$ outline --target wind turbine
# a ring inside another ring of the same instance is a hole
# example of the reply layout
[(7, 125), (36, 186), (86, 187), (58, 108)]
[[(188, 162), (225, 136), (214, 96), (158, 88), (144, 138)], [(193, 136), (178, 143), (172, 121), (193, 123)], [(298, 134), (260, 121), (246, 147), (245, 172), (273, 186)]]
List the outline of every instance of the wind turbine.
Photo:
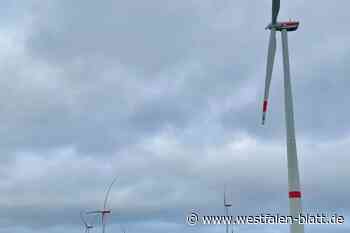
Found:
[(80, 217), (84, 225), (85, 229), (85, 233), (89, 233), (90, 229), (94, 228), (93, 227), (92, 225), (88, 224), (86, 220), (84, 219), (83, 212), (80, 212)]
[[(229, 218), (229, 208), (233, 205), (229, 203), (226, 200), (226, 188), (225, 186), (224, 195), (224, 202), (225, 214), (227, 218), (228, 221)], [(229, 233), (229, 225), (227, 221), (226, 222), (226, 233)]]
[(106, 214), (110, 214), (111, 212), (111, 210), (107, 208), (107, 205), (110, 192), (113, 185), (116, 182), (117, 178), (118, 177), (116, 177), (109, 186), (106, 192), (105, 198), (104, 201), (103, 209), (102, 210), (92, 211), (87, 212), (87, 214), (101, 214), (101, 215), (102, 233), (105, 233), (105, 228), (106, 224), (105, 219)]
[[(284, 72), (284, 84), (285, 112), (287, 151), (288, 178), (289, 200), (289, 212), (292, 217), (297, 217), (302, 213), (301, 198), (301, 191), (300, 186), (297, 153), (295, 134), (294, 121), (293, 104), (291, 83), (290, 76), (290, 69), (288, 49), (288, 32), (297, 30), (300, 23), (296, 21), (282, 22), (278, 22), (277, 19), (280, 8), (280, 0), (272, 0), (272, 22), (265, 28), (270, 30), (270, 37), (268, 51), (265, 86), (265, 92), (263, 106), (262, 124), (266, 123), (265, 122), (268, 103), (269, 92), (273, 68), (276, 50), (276, 31), (280, 31), (282, 35), (283, 58)], [(295, 222), (290, 225), (290, 233), (304, 233), (304, 226)]]

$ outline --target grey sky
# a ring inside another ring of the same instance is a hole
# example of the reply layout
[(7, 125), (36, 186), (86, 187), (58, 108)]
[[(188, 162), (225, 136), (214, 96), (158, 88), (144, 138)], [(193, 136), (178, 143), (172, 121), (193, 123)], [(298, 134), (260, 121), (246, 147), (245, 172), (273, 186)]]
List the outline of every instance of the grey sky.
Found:
[[(260, 124), (268, 34), (264, 29), (270, 18), (271, 1), (184, 0), (124, 1), (83, 1), (53, 0), (9, 1), (1, 2), (0, 13), (0, 151), (0, 233), (33, 233), (83, 232), (78, 213), (84, 209), (95, 209), (101, 207), (105, 187), (115, 175), (119, 178), (111, 194), (112, 215), (109, 220), (111, 232), (119, 232), (119, 222), (124, 224), (129, 232), (169, 233), (192, 232), (223, 232), (225, 226), (211, 226), (190, 227), (185, 224), (185, 216), (194, 208), (208, 214), (223, 214), (222, 193), (224, 185), (228, 185), (234, 208), (233, 213), (239, 215), (254, 215), (265, 211), (284, 214), (288, 213), (282, 70), (280, 39), (279, 35), (276, 62), (271, 89), (271, 103), (266, 126)], [(336, 1), (298, 1), (290, 2), (282, 1), (280, 19), (297, 19), (301, 21), (300, 29), (289, 36), (298, 148), (305, 209), (311, 212), (319, 211), (342, 214), (350, 219), (348, 154), (350, 143), (349, 111), (350, 35), (348, 28), (350, 3), (344, 0)], [(306, 226), (307, 233), (350, 232), (350, 223), (339, 226)], [(239, 232), (287, 232), (288, 226), (238, 226)]]

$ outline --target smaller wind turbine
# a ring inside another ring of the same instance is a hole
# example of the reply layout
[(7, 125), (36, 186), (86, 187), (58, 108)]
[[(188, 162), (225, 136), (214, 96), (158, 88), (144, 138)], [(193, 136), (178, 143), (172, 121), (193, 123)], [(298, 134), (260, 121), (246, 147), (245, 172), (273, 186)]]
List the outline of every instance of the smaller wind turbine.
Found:
[[(224, 202), (225, 214), (227, 218), (226, 220), (230, 219), (229, 218), (229, 208), (233, 205), (229, 203), (226, 200), (226, 188), (225, 186), (224, 195)], [(226, 224), (226, 233), (229, 233), (229, 225), (227, 221)]]
[(105, 219), (106, 215), (111, 213), (111, 210), (107, 208), (107, 205), (110, 192), (113, 185), (116, 182), (117, 178), (116, 176), (108, 188), (106, 192), (105, 198), (104, 201), (103, 209), (102, 210), (92, 211), (87, 212), (87, 214), (101, 214), (101, 215), (102, 233), (105, 233), (105, 228), (106, 224)]
[(83, 213), (85, 212), (81, 211), (80, 213), (80, 217), (84, 225), (85, 229), (85, 233), (89, 233), (90, 229), (94, 228), (93, 227), (92, 225), (88, 224), (86, 220), (84, 218)]

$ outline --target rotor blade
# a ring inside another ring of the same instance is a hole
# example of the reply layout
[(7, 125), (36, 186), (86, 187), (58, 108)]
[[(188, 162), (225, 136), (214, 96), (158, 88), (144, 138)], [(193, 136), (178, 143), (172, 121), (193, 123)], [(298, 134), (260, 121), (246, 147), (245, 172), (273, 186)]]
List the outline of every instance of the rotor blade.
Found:
[(277, 22), (277, 18), (279, 13), (280, 7), (280, 0), (273, 0), (272, 3), (272, 24), (276, 24)]
[(108, 200), (109, 194), (114, 183), (116, 182), (117, 178), (116, 176), (110, 185), (106, 193), (105, 199), (104, 202), (104, 210), (106, 210)]
[(226, 184), (224, 187), (224, 206), (226, 206)]
[(86, 229), (87, 229), (89, 225), (87, 223), (83, 216), (83, 211), (80, 212), (80, 217)]
[(103, 212), (101, 211), (90, 211), (86, 212), (86, 214), (100, 214)]
[(265, 88), (264, 99), (263, 106), (263, 110), (262, 123), (264, 126), (265, 121), (268, 104), (269, 93), (272, 75), (275, 57), (276, 49), (276, 31), (275, 29), (271, 29), (268, 52), (267, 63), (266, 71)]

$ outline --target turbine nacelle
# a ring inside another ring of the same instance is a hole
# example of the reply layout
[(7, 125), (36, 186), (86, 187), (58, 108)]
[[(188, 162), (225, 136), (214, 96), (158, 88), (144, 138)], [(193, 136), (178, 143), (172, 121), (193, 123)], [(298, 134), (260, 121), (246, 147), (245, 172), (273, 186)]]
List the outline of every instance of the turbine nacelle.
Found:
[(275, 24), (270, 23), (265, 29), (267, 30), (268, 29), (270, 30), (275, 29), (277, 31), (284, 31), (282, 30), (291, 31), (296, 31), (298, 28), (300, 23), (297, 21), (289, 21), (287, 22), (278, 22)]

